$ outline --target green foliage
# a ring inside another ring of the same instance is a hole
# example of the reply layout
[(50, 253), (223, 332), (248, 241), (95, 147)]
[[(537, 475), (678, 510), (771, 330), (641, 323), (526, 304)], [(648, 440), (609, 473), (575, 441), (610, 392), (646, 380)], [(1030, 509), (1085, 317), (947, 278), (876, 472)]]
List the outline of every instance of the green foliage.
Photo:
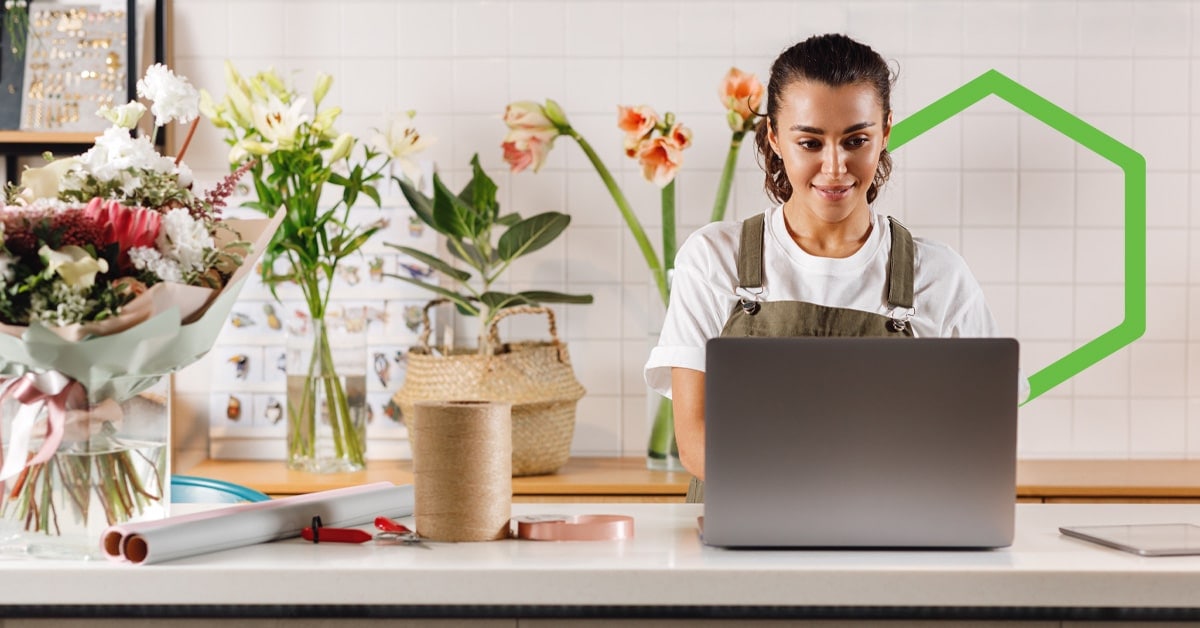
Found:
[[(494, 290), (492, 286), (516, 259), (545, 247), (561, 235), (570, 222), (570, 216), (557, 212), (546, 212), (525, 219), (513, 212), (501, 216), (496, 184), (485, 173), (476, 154), (472, 159), (473, 176), (462, 190), (455, 195), (436, 173), (433, 178), (434, 193), (432, 198), (426, 196), (404, 177), (394, 177), (411, 207), (421, 221), (445, 237), (450, 254), (469, 270), (420, 250), (392, 243), (386, 244), (429, 266), (454, 287), (449, 287), (395, 274), (389, 276), (426, 289), (453, 302), (462, 314), (482, 317), (481, 334), (484, 334), (499, 311), (507, 307), (553, 303), (588, 304), (593, 302), (592, 295), (575, 295), (549, 291), (527, 291), (510, 293)], [(484, 349), (482, 338), (479, 348)]]

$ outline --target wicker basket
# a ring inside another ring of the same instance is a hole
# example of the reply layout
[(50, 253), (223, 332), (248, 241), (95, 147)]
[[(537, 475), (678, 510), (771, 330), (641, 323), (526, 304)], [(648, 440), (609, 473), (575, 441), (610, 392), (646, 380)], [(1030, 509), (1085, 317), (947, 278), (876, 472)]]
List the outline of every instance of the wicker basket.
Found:
[[(492, 355), (482, 355), (473, 350), (454, 350), (448, 355), (436, 355), (429, 347), (430, 324), (428, 309), (445, 301), (438, 298), (425, 306), (420, 343), (408, 351), (406, 375), (402, 386), (392, 399), (401, 408), (401, 419), (412, 415), (414, 404), (420, 401), (477, 400), (512, 402), (513, 476), (548, 474), (557, 471), (568, 459), (574, 428), (576, 403), (586, 393), (574, 375), (566, 345), (558, 339), (553, 312), (547, 308), (522, 306), (505, 309), (496, 316), (488, 330)], [(546, 314), (551, 341), (503, 343), (499, 340), (496, 324), (506, 316), (523, 313)]]

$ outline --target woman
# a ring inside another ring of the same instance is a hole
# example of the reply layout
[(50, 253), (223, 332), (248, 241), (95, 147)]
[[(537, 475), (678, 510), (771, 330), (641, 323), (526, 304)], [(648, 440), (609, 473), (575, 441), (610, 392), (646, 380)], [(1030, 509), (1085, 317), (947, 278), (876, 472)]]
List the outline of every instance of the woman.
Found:
[(715, 336), (884, 336), (977, 337), (997, 335), (997, 328), (980, 288), (961, 257), (945, 245), (913, 237), (900, 223), (875, 213), (871, 206), (893, 167), (886, 149), (893, 119), (890, 101), (892, 75), (884, 59), (872, 49), (841, 34), (815, 36), (786, 49), (773, 63), (767, 91), (767, 112), (756, 133), (757, 148), (766, 173), (766, 192), (777, 205), (741, 223), (712, 223), (696, 231), (679, 250), (674, 271), (671, 298), (660, 340), (645, 366), (648, 385), (673, 399), (676, 435), (682, 464), (695, 476), (688, 501), (702, 501), (704, 472), (704, 353), (706, 341)]

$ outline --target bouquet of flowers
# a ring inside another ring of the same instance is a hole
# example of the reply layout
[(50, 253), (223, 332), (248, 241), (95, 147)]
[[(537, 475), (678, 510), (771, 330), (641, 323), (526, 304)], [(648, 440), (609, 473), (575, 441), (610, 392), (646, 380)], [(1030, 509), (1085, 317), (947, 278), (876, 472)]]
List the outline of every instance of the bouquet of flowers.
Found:
[[(201, 197), (192, 192), (192, 175), (180, 159), (159, 155), (150, 137), (130, 135), (147, 109), (137, 101), (98, 112), (113, 123), (86, 153), (25, 171), (18, 185), (9, 185), (0, 208), (0, 429), (2, 444), (0, 517), (17, 521), (24, 530), (58, 536), (88, 536), (108, 525), (165, 513), (167, 400), (140, 395), (166, 375), (196, 360), (210, 349), (246, 274), (276, 226), (264, 221), (224, 221), (219, 213), (242, 171), (233, 173)], [(159, 63), (138, 84), (138, 94), (152, 102), (155, 130), (172, 121), (197, 120), (198, 93), (187, 81)], [(148, 403), (160, 409), (156, 418), (128, 415), (125, 411)]]
[[(676, 251), (675, 178), (682, 163), (682, 153), (692, 142), (692, 133), (669, 112), (661, 116), (649, 105), (618, 106), (617, 127), (625, 133), (624, 144), (626, 156), (638, 160), (644, 179), (661, 188), (662, 242), (661, 251), (656, 252), (631, 205), (607, 167), (589, 143), (570, 123), (558, 103), (548, 99), (543, 106), (531, 101), (513, 102), (505, 109), (504, 120), (510, 131), (501, 144), (505, 159), (514, 174), (530, 167), (536, 172), (544, 162), (557, 137), (565, 135), (576, 141), (600, 176), (643, 254), (658, 294), (664, 306), (669, 302), (671, 272)], [(763, 95), (763, 86), (755, 76), (734, 67), (728, 71), (717, 90), (731, 133), (728, 151), (711, 212), (712, 222), (724, 219), (740, 146), (746, 134), (754, 130), (760, 117), (757, 111)], [(672, 407), (669, 399), (660, 398), (654, 411), (655, 418), (648, 448), (648, 463), (651, 468), (681, 469), (674, 440)]]

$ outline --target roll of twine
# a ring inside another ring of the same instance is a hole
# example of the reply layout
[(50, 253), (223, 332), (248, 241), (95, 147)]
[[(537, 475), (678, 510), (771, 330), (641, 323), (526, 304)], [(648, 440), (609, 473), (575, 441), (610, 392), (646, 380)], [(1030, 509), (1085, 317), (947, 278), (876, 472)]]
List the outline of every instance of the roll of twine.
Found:
[(432, 541), (483, 541), (508, 537), (512, 497), (512, 462), (511, 403), (482, 401), (430, 401), (415, 403), (413, 420), (409, 426), (412, 436), (414, 480), (414, 515), (417, 534)]

